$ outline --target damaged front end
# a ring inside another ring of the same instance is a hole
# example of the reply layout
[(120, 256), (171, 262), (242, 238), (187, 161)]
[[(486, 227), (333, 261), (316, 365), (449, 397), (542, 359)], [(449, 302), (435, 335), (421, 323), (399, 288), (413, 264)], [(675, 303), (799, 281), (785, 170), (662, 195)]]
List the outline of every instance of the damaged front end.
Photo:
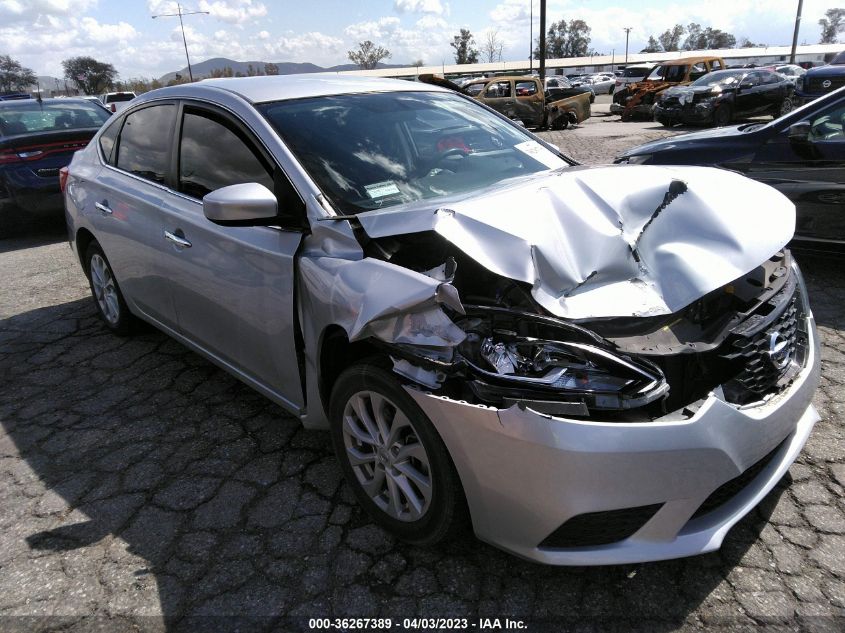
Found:
[[(548, 415), (604, 421), (649, 422), (671, 415), (689, 416), (715, 390), (739, 407), (768, 398), (785, 388), (800, 369), (806, 345), (808, 308), (796, 267), (784, 247), (791, 235), (795, 216), (788, 202), (773, 190), (717, 170), (636, 167), (572, 170), (445, 205), (437, 210), (384, 211), (346, 217), (363, 252), (360, 261), (327, 258), (323, 264), (305, 257), (301, 265), (306, 285), (334, 288), (330, 303), (331, 321), (344, 326), (350, 341), (365, 340), (392, 361), (394, 372), (426, 390), (455, 400), (505, 409), (515, 406)], [(759, 208), (732, 215), (735, 185), (741, 185), (759, 200)], [(744, 237), (767, 222), (766, 237), (748, 240)], [(509, 211), (531, 200), (523, 219)], [(332, 278), (309, 282), (310, 276), (331, 272)], [(609, 176), (615, 178), (617, 189), (603, 190)]]

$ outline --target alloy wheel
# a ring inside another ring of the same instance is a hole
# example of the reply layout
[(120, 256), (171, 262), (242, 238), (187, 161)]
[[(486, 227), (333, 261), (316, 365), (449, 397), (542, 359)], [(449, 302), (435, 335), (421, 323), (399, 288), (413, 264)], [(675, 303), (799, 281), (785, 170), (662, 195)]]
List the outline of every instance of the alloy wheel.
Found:
[(371, 391), (361, 391), (352, 395), (345, 404), (342, 423), (342, 433), (346, 456), (358, 481), (371, 500), (390, 517), (405, 522), (417, 521), (427, 512), (432, 500), (432, 482), (430, 460), (415, 428), (407, 416), (392, 402), (381, 394)]
[(107, 322), (113, 325), (117, 324), (120, 318), (120, 308), (115, 281), (107, 264), (100, 254), (95, 253), (90, 260), (91, 283), (95, 298), (102, 313)]

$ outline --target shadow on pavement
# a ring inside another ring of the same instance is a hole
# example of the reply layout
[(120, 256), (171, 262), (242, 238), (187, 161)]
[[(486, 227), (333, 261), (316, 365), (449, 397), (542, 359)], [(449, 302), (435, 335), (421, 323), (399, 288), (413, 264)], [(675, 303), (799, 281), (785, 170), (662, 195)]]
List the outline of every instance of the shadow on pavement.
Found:
[[(32, 311), (0, 322), (0, 419), (7, 437), (0, 455), (4, 483), (0, 532), (1, 551), (0, 608), (64, 614), (66, 630), (123, 630), (134, 625), (142, 630), (195, 631), (243, 629), (308, 630), (308, 617), (345, 617), (517, 617), (535, 622), (530, 631), (559, 630), (561, 626), (669, 631), (687, 624), (755, 624), (738, 610), (728, 576), (772, 573), (765, 550), (765, 531), (789, 477), (731, 531), (720, 552), (694, 558), (650, 564), (599, 568), (550, 568), (518, 560), (468, 536), (435, 548), (408, 547), (368, 523), (342, 481), (324, 433), (308, 432), (276, 406), (162, 334), (153, 331), (131, 339), (116, 338), (97, 322), (90, 299)], [(808, 279), (822, 281), (822, 273), (808, 265)], [(14, 629), (18, 620), (5, 618), (2, 629)], [(842, 319), (822, 310), (821, 319)]]

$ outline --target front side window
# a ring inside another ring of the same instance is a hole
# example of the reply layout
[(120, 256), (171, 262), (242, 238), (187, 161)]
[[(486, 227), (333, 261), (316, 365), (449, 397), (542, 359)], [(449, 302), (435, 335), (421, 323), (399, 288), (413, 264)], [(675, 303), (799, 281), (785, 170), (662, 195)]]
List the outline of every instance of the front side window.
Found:
[(179, 191), (198, 199), (219, 188), (235, 184), (258, 182), (273, 191), (272, 172), (242, 133), (223, 119), (202, 111), (186, 109), (183, 119), (179, 153)]
[(845, 106), (840, 106), (820, 116), (817, 116), (810, 120), (811, 126), (811, 130), (808, 138), (813, 141), (832, 141), (840, 143), (845, 142)]
[(115, 164), (119, 168), (143, 178), (159, 183), (164, 183), (166, 179), (175, 118), (176, 107), (170, 103), (147, 107), (130, 113), (126, 118), (119, 139)]
[(511, 96), (511, 89), (509, 81), (503, 81), (499, 82), (490, 83), (485, 91), (485, 98), (503, 98)]
[(567, 166), (562, 158), (534, 140), (527, 133), (467, 98), (452, 94), (436, 92), (390, 92), (380, 93), (339, 95), (300, 99), (263, 104), (257, 107), (279, 134), (320, 189), (340, 212), (349, 214), (487, 189), (509, 179)]

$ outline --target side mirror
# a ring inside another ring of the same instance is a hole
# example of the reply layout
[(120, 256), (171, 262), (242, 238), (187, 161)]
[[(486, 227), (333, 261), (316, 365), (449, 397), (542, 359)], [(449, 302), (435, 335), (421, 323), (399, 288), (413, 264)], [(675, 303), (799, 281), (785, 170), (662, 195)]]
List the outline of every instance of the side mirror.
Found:
[(809, 137), (811, 130), (811, 124), (805, 121), (803, 122), (799, 122), (792, 125), (788, 128), (788, 138), (791, 143), (806, 143), (809, 141)]
[(224, 225), (242, 225), (261, 224), (276, 217), (278, 209), (277, 201), (275, 195), (263, 185), (256, 183), (244, 183), (223, 187), (211, 192), (203, 197), (203, 212), (210, 221)]

